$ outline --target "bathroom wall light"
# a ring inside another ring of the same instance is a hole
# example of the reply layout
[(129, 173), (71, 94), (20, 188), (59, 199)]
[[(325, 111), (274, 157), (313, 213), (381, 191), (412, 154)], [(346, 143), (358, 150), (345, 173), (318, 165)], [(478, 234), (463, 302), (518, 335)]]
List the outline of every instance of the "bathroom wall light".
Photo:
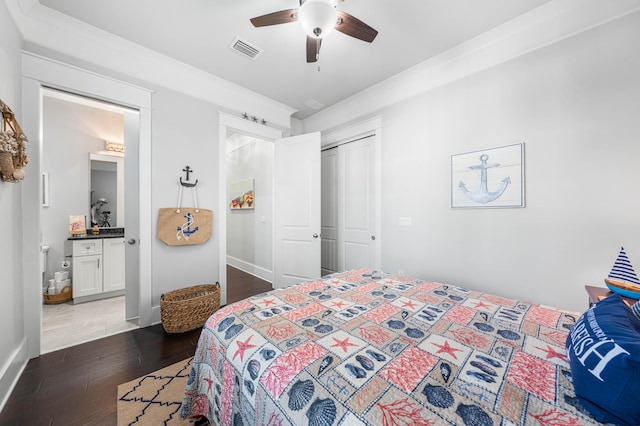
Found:
[(124, 144), (115, 142), (105, 141), (105, 149), (108, 151), (115, 152), (124, 153)]

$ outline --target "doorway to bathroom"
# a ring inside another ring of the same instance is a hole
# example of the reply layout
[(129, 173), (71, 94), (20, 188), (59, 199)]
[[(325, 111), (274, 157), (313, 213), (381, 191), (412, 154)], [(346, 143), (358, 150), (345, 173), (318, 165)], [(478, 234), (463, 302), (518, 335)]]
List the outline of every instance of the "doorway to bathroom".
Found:
[[(127, 176), (124, 151), (126, 129), (137, 112), (124, 107), (45, 87), (42, 92), (42, 146), (41, 169), (43, 173), (43, 203), (41, 213), (42, 244), (48, 246), (42, 272), (42, 293), (59, 293), (65, 284), (58, 279), (70, 277), (66, 284), (72, 288), (73, 300), (57, 304), (43, 304), (41, 335), (41, 354), (138, 327), (138, 319), (127, 313), (128, 295), (133, 293), (126, 287), (138, 285), (125, 281), (125, 265), (132, 263), (125, 253), (124, 229), (127, 199), (132, 195), (127, 192), (138, 187), (137, 182), (130, 182), (131, 173)], [(72, 218), (81, 219), (88, 236), (72, 236), (70, 232)], [(96, 247), (95, 252), (78, 254), (78, 245), (91, 242)], [(140, 302), (133, 296), (135, 305)], [(97, 239), (91, 232), (97, 232)]]

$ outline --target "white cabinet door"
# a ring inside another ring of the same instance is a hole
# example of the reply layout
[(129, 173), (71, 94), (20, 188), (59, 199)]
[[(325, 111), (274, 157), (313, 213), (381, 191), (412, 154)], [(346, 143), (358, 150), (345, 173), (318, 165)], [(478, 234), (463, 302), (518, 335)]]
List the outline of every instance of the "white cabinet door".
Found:
[(103, 291), (108, 292), (117, 290), (121, 290), (125, 288), (125, 238), (105, 238), (103, 242)]
[(87, 256), (77, 256), (73, 257), (73, 277), (72, 290), (74, 298), (87, 296), (97, 294), (102, 292), (102, 255), (91, 255)]

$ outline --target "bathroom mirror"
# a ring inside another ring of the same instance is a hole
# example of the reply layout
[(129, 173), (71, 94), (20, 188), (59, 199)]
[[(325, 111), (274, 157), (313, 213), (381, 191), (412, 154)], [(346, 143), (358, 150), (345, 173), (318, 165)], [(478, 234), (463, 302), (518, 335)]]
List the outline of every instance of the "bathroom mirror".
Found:
[(88, 228), (97, 225), (101, 228), (114, 227), (124, 227), (124, 159), (122, 156), (90, 153), (90, 189), (88, 223)]

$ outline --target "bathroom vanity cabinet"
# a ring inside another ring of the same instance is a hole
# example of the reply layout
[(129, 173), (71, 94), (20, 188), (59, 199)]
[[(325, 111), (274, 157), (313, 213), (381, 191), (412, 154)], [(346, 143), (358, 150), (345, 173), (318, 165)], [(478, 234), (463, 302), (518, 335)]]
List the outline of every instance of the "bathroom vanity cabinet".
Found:
[(125, 284), (125, 242), (124, 237), (112, 237), (110, 238), (89, 238), (69, 241), (72, 260), (72, 286), (74, 303), (80, 303), (124, 294)]

